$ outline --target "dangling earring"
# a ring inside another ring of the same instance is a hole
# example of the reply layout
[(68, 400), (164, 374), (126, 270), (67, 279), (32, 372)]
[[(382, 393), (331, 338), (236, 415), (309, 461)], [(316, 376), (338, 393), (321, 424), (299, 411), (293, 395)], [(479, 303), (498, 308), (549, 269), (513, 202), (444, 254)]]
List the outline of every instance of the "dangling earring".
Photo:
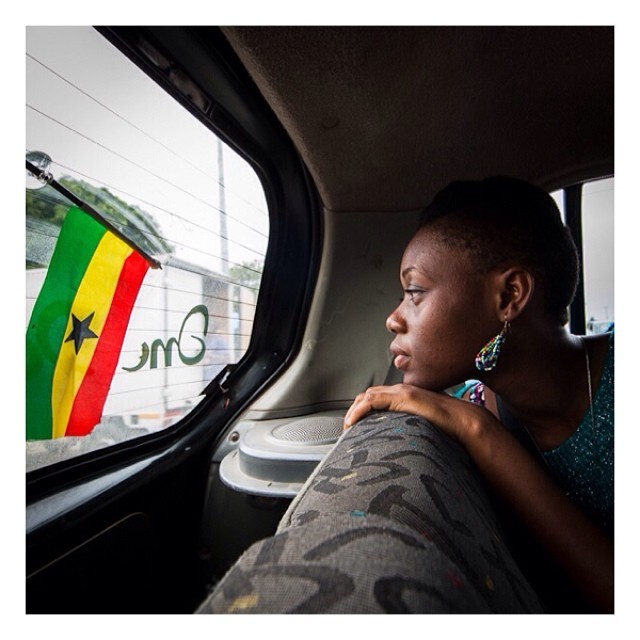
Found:
[(475, 361), (476, 368), (481, 371), (490, 371), (494, 369), (506, 339), (506, 335), (510, 325), (506, 317), (503, 328), (500, 333), (484, 346), (477, 355)]

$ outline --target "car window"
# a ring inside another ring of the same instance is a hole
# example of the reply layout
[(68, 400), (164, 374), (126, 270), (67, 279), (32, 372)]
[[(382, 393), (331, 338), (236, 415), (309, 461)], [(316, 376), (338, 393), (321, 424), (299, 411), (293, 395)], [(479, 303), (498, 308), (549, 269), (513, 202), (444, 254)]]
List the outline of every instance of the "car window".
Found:
[[(614, 177), (584, 183), (581, 188), (581, 222), (582, 266), (586, 327), (586, 334), (599, 333), (609, 330), (614, 324)], [(564, 190), (558, 190), (551, 194), (559, 208), (562, 215), (566, 221), (564, 195)]]
[(588, 333), (601, 333), (613, 325), (615, 316), (614, 297), (614, 178), (585, 183), (582, 194), (582, 218), (586, 321)]
[[(27, 471), (96, 449), (164, 429), (176, 423), (199, 403), (203, 389), (226, 365), (240, 360), (249, 346), (269, 233), (269, 223), (264, 192), (253, 168), (151, 80), (98, 33), (89, 27), (28, 27), (26, 57), (26, 158), (54, 178), (50, 184), (27, 176), (26, 199), (27, 444)], [(104, 231), (110, 243), (105, 264), (88, 284), (90, 271), (97, 263)], [(88, 299), (82, 313), (65, 308), (58, 296), (64, 287), (69, 306)], [(120, 337), (105, 343), (106, 328), (115, 317)], [(103, 320), (96, 309), (106, 295), (109, 300)], [(131, 254), (137, 269), (126, 271), (124, 265)], [(114, 264), (115, 256), (122, 254), (122, 264)]]

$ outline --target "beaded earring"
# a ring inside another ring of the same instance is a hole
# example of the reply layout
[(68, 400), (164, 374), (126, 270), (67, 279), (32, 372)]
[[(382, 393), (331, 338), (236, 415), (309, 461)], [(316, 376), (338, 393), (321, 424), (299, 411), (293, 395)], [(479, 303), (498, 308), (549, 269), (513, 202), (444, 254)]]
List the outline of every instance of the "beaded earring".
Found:
[(476, 368), (481, 371), (490, 371), (495, 368), (499, 356), (503, 347), (510, 324), (506, 318), (502, 331), (485, 345), (476, 356), (475, 363)]

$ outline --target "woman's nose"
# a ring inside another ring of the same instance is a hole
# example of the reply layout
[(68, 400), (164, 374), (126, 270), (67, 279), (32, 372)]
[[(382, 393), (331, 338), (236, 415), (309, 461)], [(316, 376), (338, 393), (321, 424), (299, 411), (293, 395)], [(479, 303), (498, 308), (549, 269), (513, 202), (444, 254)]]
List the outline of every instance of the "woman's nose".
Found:
[(386, 327), (388, 331), (395, 334), (399, 333), (403, 331), (405, 326), (404, 321), (399, 313), (399, 306), (389, 315), (386, 321)]

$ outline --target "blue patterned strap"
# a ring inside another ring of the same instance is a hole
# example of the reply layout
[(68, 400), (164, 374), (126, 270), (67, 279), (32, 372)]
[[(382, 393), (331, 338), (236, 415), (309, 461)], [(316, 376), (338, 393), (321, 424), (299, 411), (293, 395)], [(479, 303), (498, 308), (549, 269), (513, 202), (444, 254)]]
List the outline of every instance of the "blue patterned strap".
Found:
[(449, 390), (447, 394), (459, 399), (467, 399), (471, 402), (485, 407), (485, 403), (484, 384), (476, 380), (468, 380), (468, 381)]

